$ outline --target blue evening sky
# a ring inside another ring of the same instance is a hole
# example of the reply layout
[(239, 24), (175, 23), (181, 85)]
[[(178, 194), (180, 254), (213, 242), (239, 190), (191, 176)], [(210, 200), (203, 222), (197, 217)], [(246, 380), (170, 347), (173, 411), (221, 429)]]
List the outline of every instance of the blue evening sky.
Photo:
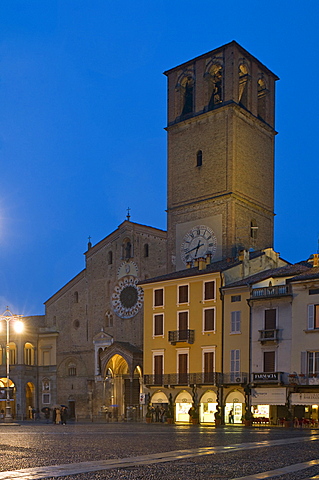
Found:
[(0, 215), (0, 314), (8, 304), (13, 313), (27, 315), (44, 313), (43, 303), (82, 269), (89, 234), (94, 245), (115, 229), (125, 219), (127, 206), (131, 208), (131, 221), (166, 229), (166, 79), (162, 72), (234, 39), (279, 76), (276, 97), (276, 136), (275, 231), (275, 249), (287, 260), (294, 262), (307, 258), (318, 249), (319, 222), (318, 218), (319, 138), (317, 114), (319, 107), (318, 16), (319, 0), (258, 2), (250, 1), (127, 0), (1, 0), (0, 5), (0, 148), (1, 168)]

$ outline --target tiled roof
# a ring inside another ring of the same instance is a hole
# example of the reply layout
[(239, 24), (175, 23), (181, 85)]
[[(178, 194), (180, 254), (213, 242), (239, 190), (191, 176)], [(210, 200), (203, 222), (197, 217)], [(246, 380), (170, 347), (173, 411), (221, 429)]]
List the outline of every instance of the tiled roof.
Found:
[[(237, 259), (236, 260), (228, 259), (223, 260), (211, 263), (201, 270), (196, 267), (188, 268), (183, 270), (172, 272), (171, 273), (148, 279), (143, 280), (139, 282), (139, 285), (171, 280), (188, 277), (220, 272), (224, 271), (233, 267), (241, 264), (242, 262)], [(249, 258), (252, 259), (265, 254), (263, 251), (254, 251), (249, 253)]]
[(293, 265), (289, 265), (282, 267), (275, 268), (266, 270), (255, 274), (238, 281), (234, 282), (222, 288), (231, 288), (239, 286), (247, 286), (264, 280), (270, 277), (276, 278), (290, 276), (294, 276), (309, 271), (309, 263), (308, 266), (301, 264), (295, 264)]
[(288, 280), (286, 281), (290, 283), (292, 282), (295, 282), (307, 280), (315, 279), (319, 278), (319, 267), (311, 267), (313, 268), (308, 268), (308, 270), (299, 274)]

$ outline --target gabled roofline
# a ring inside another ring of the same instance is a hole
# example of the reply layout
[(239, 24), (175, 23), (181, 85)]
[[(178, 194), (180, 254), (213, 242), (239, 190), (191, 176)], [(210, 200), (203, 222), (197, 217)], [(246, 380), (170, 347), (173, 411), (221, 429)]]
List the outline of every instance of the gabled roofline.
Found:
[(275, 80), (279, 80), (279, 77), (275, 74), (267, 67), (254, 56), (245, 49), (237, 42), (233, 39), (232, 41), (210, 51), (204, 54), (200, 55), (177, 66), (163, 72), (163, 74), (167, 76), (175, 70), (180, 69), (195, 61), (205, 57), (213, 55), (219, 51), (231, 46), (235, 46), (245, 55), (243, 56), (249, 57), (253, 60), (264, 70), (269, 74), (274, 77)]

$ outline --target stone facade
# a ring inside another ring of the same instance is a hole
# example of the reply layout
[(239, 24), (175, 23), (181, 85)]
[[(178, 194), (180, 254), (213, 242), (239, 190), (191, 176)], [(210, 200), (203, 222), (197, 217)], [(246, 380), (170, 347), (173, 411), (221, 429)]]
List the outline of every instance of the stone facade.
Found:
[[(126, 220), (113, 232), (96, 245), (90, 245), (85, 255), (86, 261), (85, 269), (54, 295), (45, 303), (47, 325), (54, 325), (59, 333), (57, 344), (57, 373), (58, 403), (68, 405), (71, 416), (84, 417), (95, 417), (102, 414), (112, 405), (116, 405), (116, 415), (122, 417), (127, 414), (127, 410), (138, 404), (139, 380), (142, 374), (141, 353), (143, 342), (143, 293), (141, 288), (137, 286), (138, 281), (166, 271), (166, 232)], [(112, 354), (109, 358), (106, 352), (109, 348)], [(134, 395), (129, 388), (134, 385)]]

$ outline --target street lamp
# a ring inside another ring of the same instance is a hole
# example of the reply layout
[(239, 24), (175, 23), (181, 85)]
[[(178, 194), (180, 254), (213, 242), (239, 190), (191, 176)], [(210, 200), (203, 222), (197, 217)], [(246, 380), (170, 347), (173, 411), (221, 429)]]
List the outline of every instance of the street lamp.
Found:
[(8, 423), (12, 421), (11, 409), (10, 398), (10, 384), (9, 386), (10, 378), (10, 351), (9, 342), (10, 344), (9, 335), (10, 330), (9, 326), (12, 321), (14, 329), (17, 333), (21, 333), (23, 330), (23, 322), (19, 319), (23, 316), (19, 315), (13, 315), (8, 306), (0, 317), (0, 321), (2, 320), (6, 322), (6, 375), (7, 379), (6, 388), (6, 409), (4, 421)]

